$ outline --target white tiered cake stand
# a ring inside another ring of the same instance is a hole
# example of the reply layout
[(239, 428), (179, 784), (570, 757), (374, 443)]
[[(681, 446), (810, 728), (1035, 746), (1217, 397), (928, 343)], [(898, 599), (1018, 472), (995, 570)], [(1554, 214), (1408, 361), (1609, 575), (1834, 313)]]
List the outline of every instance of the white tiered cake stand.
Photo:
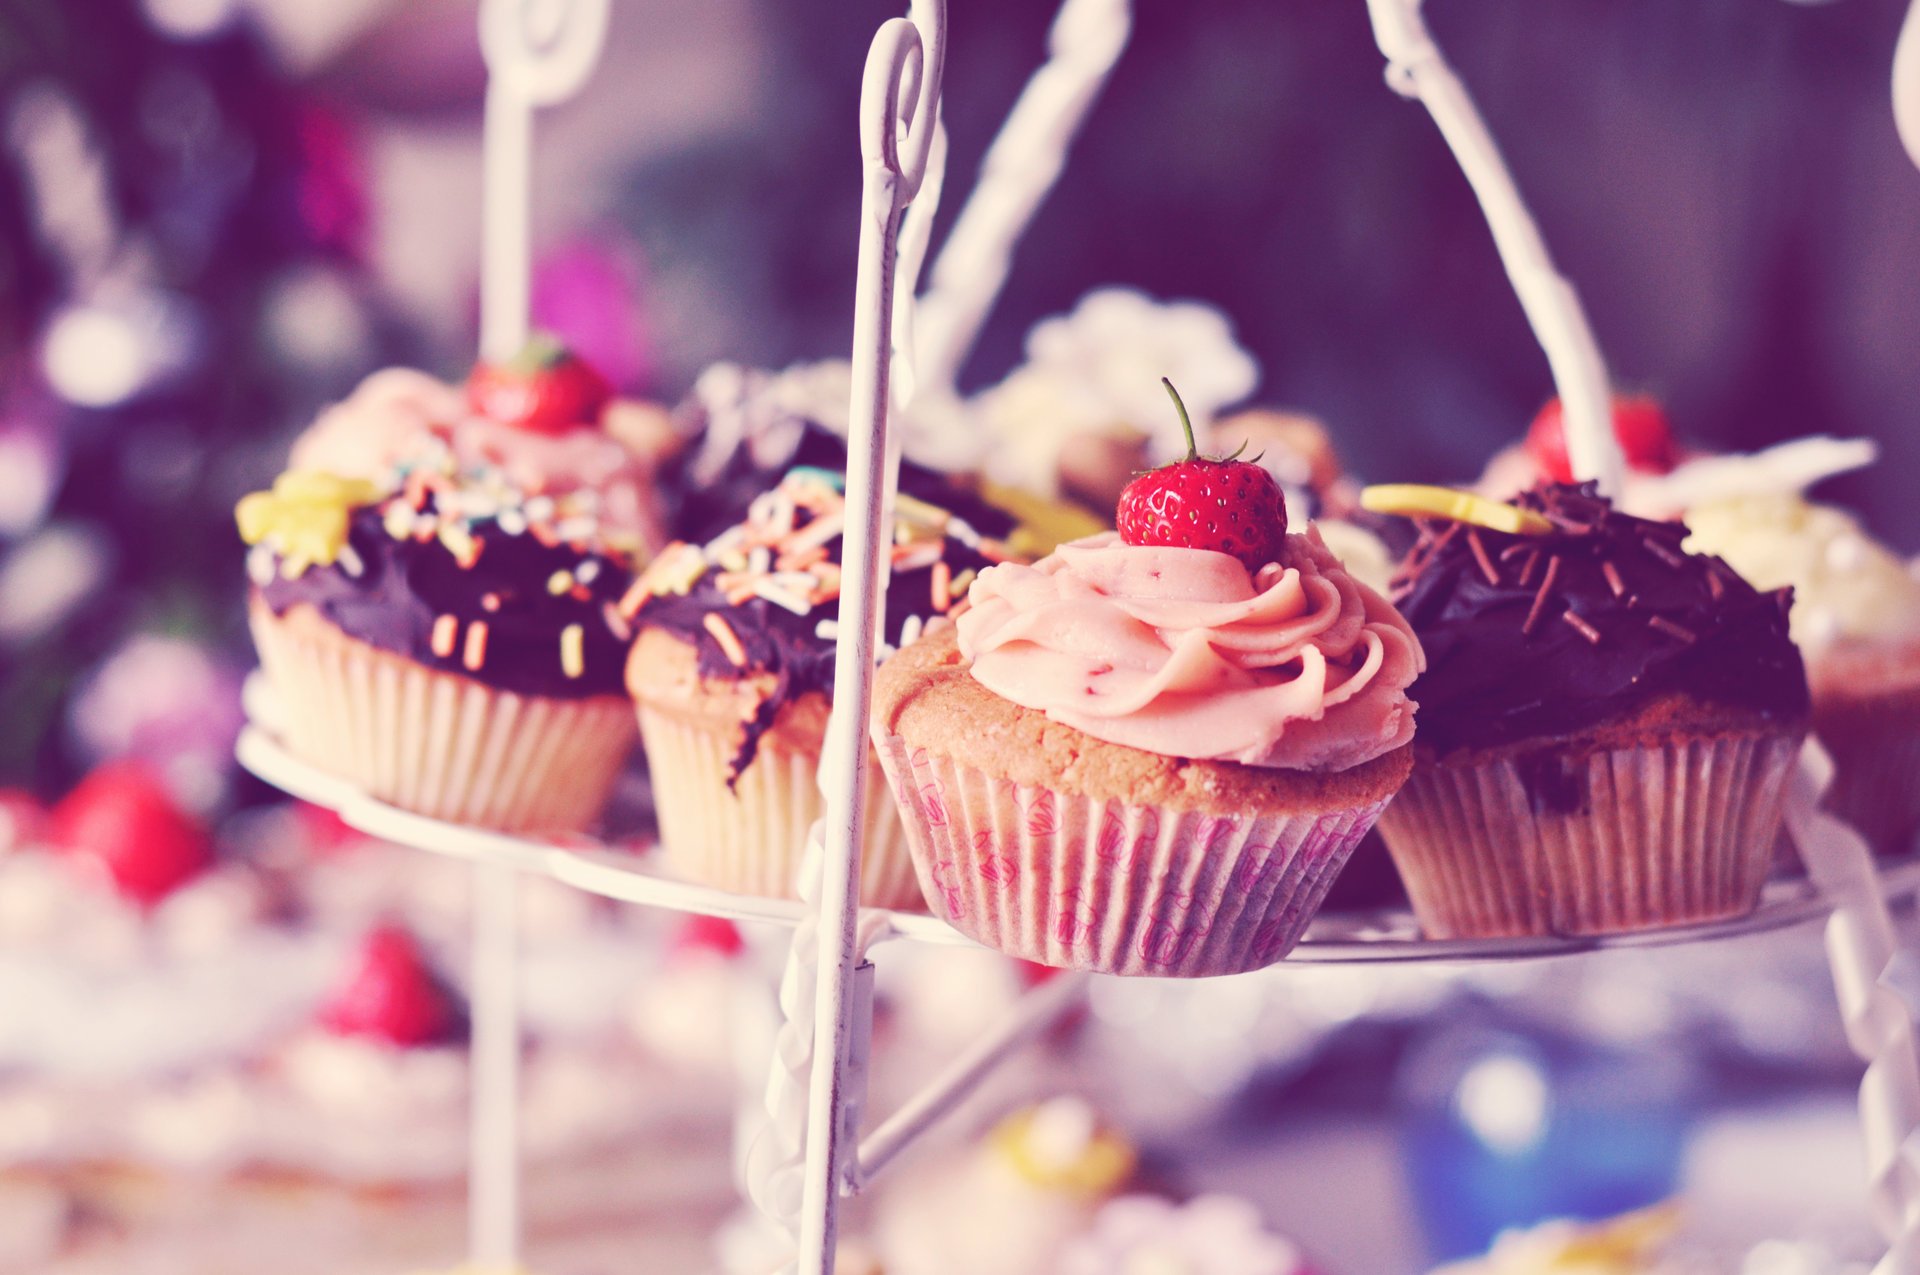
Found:
[[(871, 1019), (871, 949), (887, 940), (962, 945), (971, 941), (928, 914), (857, 909), (859, 860), (853, 851), (866, 800), (865, 734), (883, 581), (878, 536), (898, 469), (888, 420), (918, 393), (946, 395), (1006, 276), (1015, 243), (1061, 170), (1070, 142), (1128, 38), (1128, 0), (1064, 0), (1044, 63), (1014, 107), (933, 270), (927, 295), (914, 297), (945, 162), (940, 110), (946, 0), (912, 0), (911, 17), (885, 22), (871, 47), (860, 105), (864, 185), (857, 285), (846, 503), (869, 514), (846, 528), (834, 713), (821, 773), (828, 806), (793, 901), (740, 895), (670, 879), (645, 852), (573, 838), (543, 841), (443, 823), (391, 807), (300, 761), (280, 745), (270, 693), (255, 677), (237, 756), (253, 774), (373, 835), (475, 864), (473, 1159), (469, 1259), (474, 1270), (512, 1272), (519, 1260), (515, 881), (530, 873), (626, 903), (792, 927), (763, 1131), (746, 1156), (747, 1193), (791, 1238), (789, 1272), (831, 1275), (839, 1197), (857, 1191), (1006, 1057), (1080, 999), (1087, 975), (1050, 979), (889, 1118), (858, 1139)], [(1315, 963), (1490, 962), (1572, 955), (1607, 948), (1716, 941), (1826, 919), (1829, 954), (1850, 1044), (1867, 1064), (1860, 1099), (1874, 1216), (1890, 1248), (1874, 1275), (1920, 1275), (1920, 1075), (1912, 1010), (1892, 979), (1900, 963), (1886, 902), (1920, 894), (1920, 860), (1877, 869), (1862, 839), (1817, 806), (1830, 771), (1823, 753), (1810, 743), (1788, 797), (1787, 828), (1809, 872), (1768, 886), (1758, 910), (1737, 920), (1614, 936), (1428, 941), (1405, 913), (1322, 914), (1282, 966)], [(1605, 367), (1572, 287), (1557, 272), (1483, 121), (1424, 26), (1418, 0), (1367, 0), (1391, 87), (1426, 104), (1473, 186), (1566, 406), (1574, 470), (1612, 489), (1620, 476)], [(569, 97), (591, 72), (604, 36), (609, 0), (480, 0), (488, 68), (481, 352), (509, 356), (527, 334), (529, 175), (533, 109)], [(1916, 0), (1897, 60), (1895, 110), (1920, 162), (1920, 0)]]

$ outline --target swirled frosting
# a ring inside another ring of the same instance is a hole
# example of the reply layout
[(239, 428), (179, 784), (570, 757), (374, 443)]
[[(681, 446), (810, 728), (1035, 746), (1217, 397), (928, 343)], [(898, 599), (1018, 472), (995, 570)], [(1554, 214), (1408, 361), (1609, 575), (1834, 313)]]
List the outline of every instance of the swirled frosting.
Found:
[(1231, 555), (1196, 549), (1128, 546), (1112, 532), (1073, 542), (1030, 568), (1009, 563), (982, 573), (957, 628), (959, 645), (978, 681), (996, 694), (1106, 742), (1170, 756), (1315, 771), (1346, 769), (1391, 751), (1412, 738), (1415, 706), (1405, 693), (1425, 663), (1412, 629), (1385, 599), (1350, 576), (1312, 531), (1287, 537), (1287, 560), (1250, 573)]

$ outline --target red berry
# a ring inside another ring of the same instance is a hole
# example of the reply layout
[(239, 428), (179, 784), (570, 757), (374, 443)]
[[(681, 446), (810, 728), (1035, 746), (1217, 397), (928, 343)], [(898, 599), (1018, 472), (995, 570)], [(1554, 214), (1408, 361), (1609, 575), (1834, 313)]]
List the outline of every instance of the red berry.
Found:
[(384, 926), (366, 935), (353, 970), (325, 1002), (318, 1017), (323, 1027), (339, 1035), (371, 1037), (403, 1048), (438, 1043), (457, 1037), (463, 1026), (463, 1013), (454, 995), (433, 972), (414, 938), (398, 927)]
[(177, 805), (155, 775), (142, 763), (118, 760), (95, 768), (53, 810), (50, 841), (60, 848), (98, 863), (123, 895), (143, 906), (152, 906), (213, 863), (213, 847), (205, 827)]
[(744, 948), (744, 941), (736, 925), (726, 919), (696, 914), (688, 917), (675, 934), (671, 945), (674, 953), (711, 952), (727, 958), (737, 956)]
[(515, 358), (502, 363), (477, 363), (469, 376), (466, 389), (470, 407), (479, 414), (536, 433), (557, 435), (596, 425), (614, 389), (601, 374), (552, 337), (536, 335)]
[(1273, 477), (1257, 464), (1226, 458), (1215, 459), (1198, 456), (1188, 414), (1171, 384), (1163, 379), (1178, 408), (1189, 446), (1187, 458), (1134, 477), (1120, 494), (1115, 521), (1122, 540), (1129, 545), (1196, 548), (1231, 554), (1252, 572), (1283, 558), (1287, 525), (1283, 495)]
[[(1677, 466), (1679, 455), (1666, 415), (1657, 401), (1647, 396), (1617, 397), (1612, 401), (1613, 429), (1629, 467), (1642, 473), (1665, 474)], [(1560, 399), (1552, 398), (1542, 408), (1529, 428), (1525, 449), (1540, 469), (1552, 482), (1571, 483), (1574, 479), (1564, 431), (1564, 412)]]

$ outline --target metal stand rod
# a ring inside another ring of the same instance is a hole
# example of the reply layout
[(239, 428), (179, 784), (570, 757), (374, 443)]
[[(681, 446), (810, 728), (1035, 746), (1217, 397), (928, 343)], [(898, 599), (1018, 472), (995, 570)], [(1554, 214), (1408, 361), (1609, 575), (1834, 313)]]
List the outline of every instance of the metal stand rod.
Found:
[(931, 270), (928, 288), (918, 303), (916, 344), (921, 383), (938, 393), (954, 394), (959, 374), (1009, 273), (1014, 249), (1063, 170), (1068, 151), (1127, 42), (1131, 31), (1130, 0), (1064, 0), (1048, 36), (1048, 58), (1024, 89), (985, 155), (975, 188), (961, 210)]
[(520, 1236), (518, 1095), (520, 1036), (518, 993), (516, 872), (507, 865), (482, 863), (473, 869), (471, 1161), (469, 1183), (469, 1255), (474, 1267), (489, 1271), (509, 1271), (518, 1267)]
[(1808, 740), (1786, 796), (1786, 825), (1811, 877), (1834, 906), (1826, 927), (1828, 956), (1849, 1044), (1867, 1065), (1860, 1085), (1859, 1108), (1866, 1145), (1872, 1213), (1890, 1248), (1873, 1275), (1916, 1275), (1920, 1270), (1920, 1165), (1915, 1146), (1920, 1124), (1920, 1053), (1916, 1049), (1915, 1008), (1893, 979), (1907, 959), (1900, 952), (1870, 850), (1860, 835), (1838, 818), (1818, 808), (1832, 777), (1832, 763), (1817, 741)]
[(1424, 24), (1418, 0), (1367, 0), (1376, 41), (1388, 61), (1387, 82), (1398, 94), (1421, 101), (1429, 111), (1478, 198), (1522, 308), (1545, 353), (1565, 411), (1567, 443), (1575, 476), (1598, 481), (1604, 493), (1619, 495), (1624, 462), (1612, 426), (1611, 396), (1606, 366), (1573, 286), (1556, 271), (1541, 235), (1491, 135), (1465, 87), (1444, 58)]
[(1897, 129), (1909, 156), (1916, 165), (1920, 165), (1920, 0), (1914, 0), (1903, 24), (1896, 48), (1892, 76), (1893, 105)]
[(1027, 993), (1000, 1025), (973, 1044), (861, 1142), (852, 1188), (859, 1191), (916, 1138), (954, 1109), (1004, 1060), (1037, 1037), (1082, 1000), (1090, 976), (1082, 972), (1063, 973)]
[(857, 270), (843, 564), (833, 710), (822, 754), (822, 782), (826, 797), (818, 935), (819, 946), (798, 1254), (800, 1275), (831, 1275), (836, 1245), (837, 1203), (854, 1100), (849, 1063), (856, 1033), (857, 981), (856, 905), (867, 798), (868, 727), (884, 587), (881, 555), (892, 539), (883, 516), (888, 481), (889, 376), (897, 253), (902, 213), (914, 198), (924, 175), (937, 122), (945, 27), (945, 4), (933, 0), (914, 7), (919, 22), (896, 18), (881, 26), (870, 49), (861, 99), (861, 141), (864, 181)]

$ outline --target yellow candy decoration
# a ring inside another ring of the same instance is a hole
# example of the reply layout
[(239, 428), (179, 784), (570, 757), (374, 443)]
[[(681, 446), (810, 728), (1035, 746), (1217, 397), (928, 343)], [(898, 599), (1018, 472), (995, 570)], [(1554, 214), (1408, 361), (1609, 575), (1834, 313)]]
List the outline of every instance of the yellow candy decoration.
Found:
[(1554, 524), (1542, 514), (1455, 489), (1421, 484), (1384, 484), (1365, 487), (1360, 494), (1360, 505), (1368, 511), (1390, 515), (1435, 517), (1513, 535), (1545, 535), (1554, 531)]
[(371, 482), (312, 471), (290, 471), (277, 477), (271, 491), (251, 493), (236, 505), (236, 520), (242, 541), (250, 545), (265, 543), (281, 557), (281, 574), (296, 579), (312, 564), (333, 564), (346, 540), (350, 510), (378, 499), (379, 491)]
[(1034, 1186), (1096, 1197), (1118, 1189), (1131, 1177), (1136, 1163), (1136, 1152), (1124, 1138), (1097, 1123), (1090, 1112), (1072, 1099), (1058, 1099), (1009, 1115), (990, 1135), (989, 1144), (1018, 1177)]

